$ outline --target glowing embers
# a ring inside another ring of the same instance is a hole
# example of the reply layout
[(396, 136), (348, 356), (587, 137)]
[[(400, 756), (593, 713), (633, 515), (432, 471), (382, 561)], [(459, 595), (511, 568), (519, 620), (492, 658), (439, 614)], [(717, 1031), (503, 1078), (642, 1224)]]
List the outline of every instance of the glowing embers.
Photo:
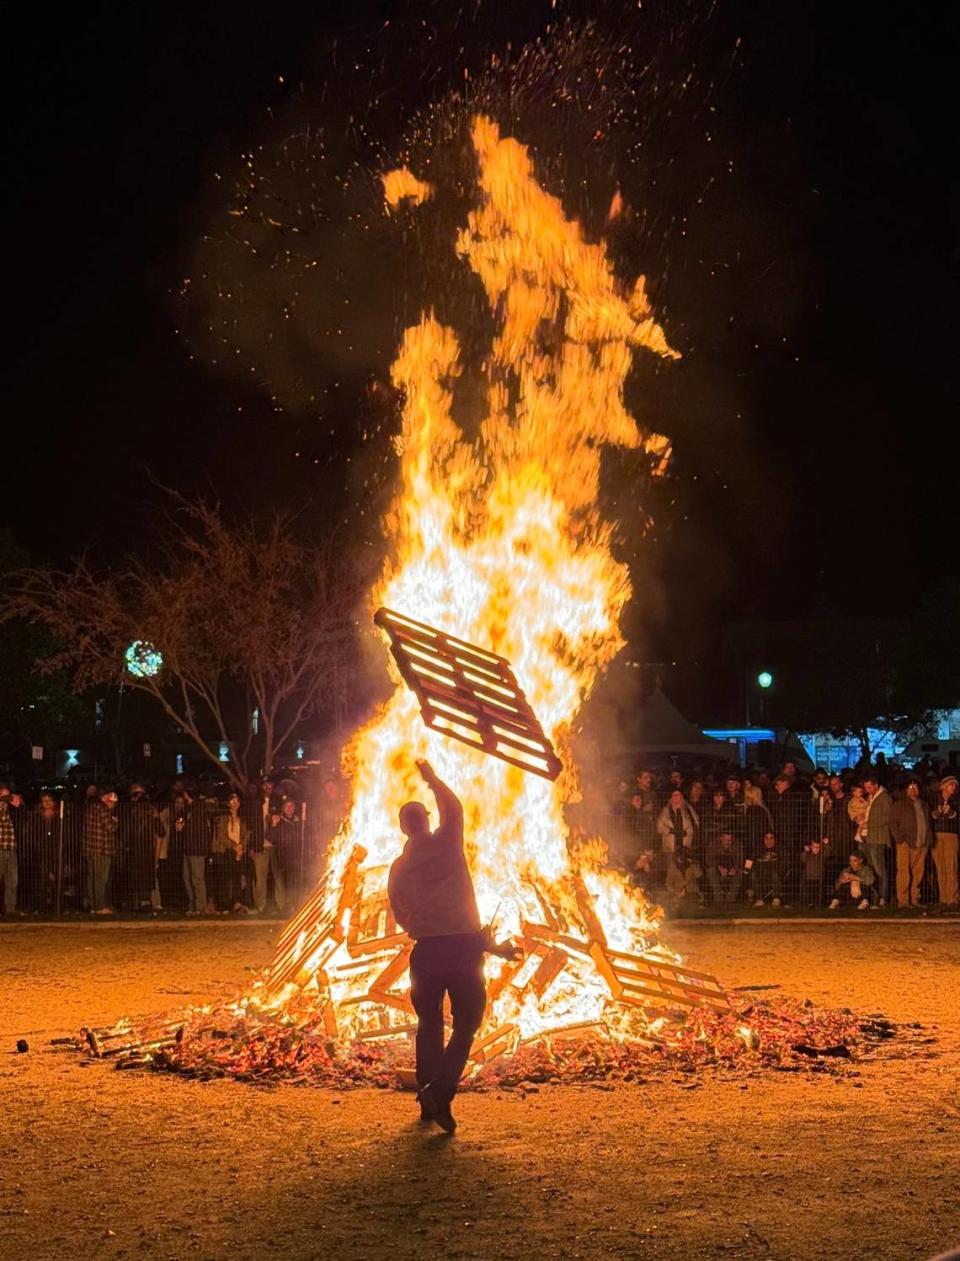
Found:
[(381, 607), (373, 619), (389, 636), (391, 651), (402, 676), (419, 701), (424, 722), (430, 728), (551, 781), (558, 777), (562, 765), (516, 680), (508, 660)]

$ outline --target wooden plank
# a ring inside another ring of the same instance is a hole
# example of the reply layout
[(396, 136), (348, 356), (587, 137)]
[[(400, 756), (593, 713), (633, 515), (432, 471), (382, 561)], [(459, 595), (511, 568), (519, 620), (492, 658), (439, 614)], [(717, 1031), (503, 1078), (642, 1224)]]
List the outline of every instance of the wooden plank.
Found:
[(569, 960), (569, 955), (564, 951), (554, 946), (546, 954), (528, 983), (529, 987), (539, 999), (564, 968)]

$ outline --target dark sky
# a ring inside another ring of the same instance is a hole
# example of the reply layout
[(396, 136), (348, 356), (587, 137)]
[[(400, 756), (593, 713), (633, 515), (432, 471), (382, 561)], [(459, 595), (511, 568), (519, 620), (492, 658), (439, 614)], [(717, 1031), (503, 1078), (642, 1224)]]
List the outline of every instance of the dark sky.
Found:
[[(631, 135), (622, 133), (581, 183), (582, 128), (547, 137), (532, 119), (530, 143), (541, 141), (548, 181), (590, 225), (599, 226), (618, 177), (636, 214), (612, 246), (628, 270), (643, 270), (683, 363), (639, 373), (633, 392), (645, 419), (677, 440), (673, 479), (654, 496), (655, 535), (639, 546), (631, 534), (629, 468), (614, 468), (614, 496), (644, 599), (638, 613), (654, 645), (679, 642), (693, 653), (729, 618), (801, 616), (827, 608), (876, 613), (958, 568), (958, 446), (954, 382), (956, 281), (955, 31), (948, 5), (916, 5), (891, 15), (874, 3), (564, 4), (368, 4), (146, 6), (83, 5), (54, 20), (43, 6), (22, 7), (7, 50), (4, 162), (6, 189), (5, 483), (0, 521), (37, 560), (90, 548), (104, 560), (148, 541), (160, 483), (212, 489), (244, 508), (308, 503), (318, 519), (352, 509), (357, 467), (383, 465), (389, 454), (383, 434), (364, 444), (359, 434), (376, 403), (370, 383), (386, 379), (391, 337), (414, 312), (392, 281), (390, 244), (312, 298), (331, 307), (325, 325), (288, 348), (273, 291), (265, 291), (261, 327), (256, 270), (239, 260), (248, 323), (236, 372), (215, 365), (203, 327), (213, 287), (229, 287), (232, 264), (204, 243), (230, 229), (228, 191), (242, 152), (263, 146), (261, 162), (276, 169), (282, 139), (308, 121), (325, 135), (327, 166), (311, 177), (352, 190), (324, 204), (327, 221), (350, 206), (418, 110), (484, 69), (492, 53), (514, 52), (558, 21), (595, 19), (600, 38), (628, 45), (637, 89), (632, 111), (637, 141), (630, 168), (615, 172), (609, 154), (631, 152)], [(373, 268), (368, 296), (351, 290), (354, 342), (348, 355), (335, 338), (335, 308), (364, 267)], [(188, 274), (199, 297), (177, 297)]]

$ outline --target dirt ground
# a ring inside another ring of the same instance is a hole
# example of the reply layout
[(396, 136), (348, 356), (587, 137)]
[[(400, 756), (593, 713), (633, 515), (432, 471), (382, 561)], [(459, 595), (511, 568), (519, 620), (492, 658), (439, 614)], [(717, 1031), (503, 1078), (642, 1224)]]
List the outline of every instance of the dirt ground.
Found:
[[(730, 985), (781, 983), (785, 993), (921, 1021), (939, 1036), (940, 1058), (866, 1063), (859, 1078), (780, 1074), (740, 1082), (656, 1080), (615, 1090), (545, 1086), (535, 1093), (464, 1095), (457, 1105), (461, 1129), (452, 1141), (413, 1126), (411, 1096), (377, 1091), (335, 1092), (288, 1087), (267, 1091), (228, 1082), (198, 1083), (157, 1074), (123, 1073), (47, 1047), (48, 1039), (94, 1024), (236, 992), (246, 973), (269, 958), (275, 925), (0, 926), (0, 1258), (232, 1258), (414, 1259), (436, 1254), (460, 1259), (623, 1258), (924, 1259), (960, 1241), (960, 932), (956, 924), (870, 924), (671, 927), (668, 942)], [(14, 1051), (21, 1036), (31, 1044), (26, 1055)]]

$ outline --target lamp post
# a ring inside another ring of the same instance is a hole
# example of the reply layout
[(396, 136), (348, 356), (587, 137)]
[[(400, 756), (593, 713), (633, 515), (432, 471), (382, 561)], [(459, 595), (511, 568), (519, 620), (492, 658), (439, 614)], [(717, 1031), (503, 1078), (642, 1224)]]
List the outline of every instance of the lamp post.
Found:
[[(151, 642), (137, 639), (131, 642), (124, 652), (124, 664), (126, 672), (138, 679), (155, 677), (163, 668), (163, 655)], [(122, 753), (122, 741), (120, 721), (124, 691), (124, 677), (120, 678), (117, 714), (116, 749), (117, 772), (119, 773)]]
[(764, 700), (766, 692), (772, 687), (774, 680), (773, 674), (768, 670), (764, 669), (757, 674), (756, 683), (760, 691), (760, 698), (759, 707), (761, 724), (765, 722), (764, 705)]

